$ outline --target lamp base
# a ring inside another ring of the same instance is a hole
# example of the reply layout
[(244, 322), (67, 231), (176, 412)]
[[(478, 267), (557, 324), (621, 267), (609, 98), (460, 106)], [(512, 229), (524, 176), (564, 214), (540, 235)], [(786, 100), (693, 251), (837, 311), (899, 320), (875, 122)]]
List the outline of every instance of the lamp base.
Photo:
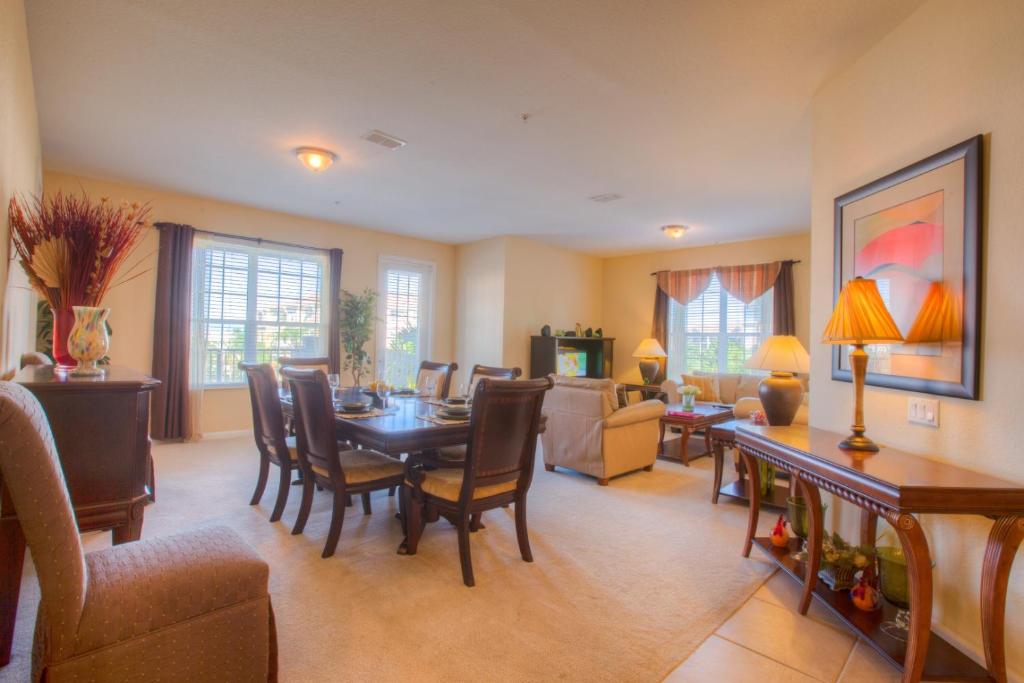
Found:
[(761, 380), (758, 391), (762, 406), (769, 425), (776, 426), (790, 426), (801, 404), (803, 396), (803, 385), (792, 373), (784, 372), (772, 372), (771, 375)]
[(852, 434), (848, 438), (839, 443), (839, 448), (849, 450), (868, 452), (877, 452), (881, 449), (869, 438), (861, 434)]
[(645, 385), (650, 385), (654, 383), (660, 370), (660, 362), (656, 359), (643, 359), (638, 362), (639, 367), (642, 378)]

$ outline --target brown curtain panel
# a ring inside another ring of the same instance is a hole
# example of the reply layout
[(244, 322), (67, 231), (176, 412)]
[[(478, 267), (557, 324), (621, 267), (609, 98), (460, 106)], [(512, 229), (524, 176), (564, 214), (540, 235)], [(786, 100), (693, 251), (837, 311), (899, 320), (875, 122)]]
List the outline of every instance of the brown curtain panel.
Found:
[(703, 293), (710, 282), (714, 269), (709, 268), (681, 271), (658, 271), (657, 276), (658, 288), (682, 305), (687, 305)]
[(331, 373), (339, 374), (341, 366), (340, 312), (341, 296), (341, 278), (343, 250), (339, 249), (330, 249), (329, 254), (330, 272), (329, 281), (328, 350), (329, 364)]
[(156, 439), (178, 439), (190, 437), (189, 400), (189, 368), (192, 250), (194, 230), (191, 226), (168, 223), (156, 223), (155, 227), (160, 230), (154, 334), (152, 375), (162, 383), (153, 392), (151, 424), (152, 437)]
[[(668, 338), (668, 321), (669, 299), (668, 295), (660, 287), (656, 287), (655, 294), (654, 312), (651, 333), (651, 337), (657, 340), (663, 348), (667, 350), (668, 346), (667, 342)], [(656, 379), (656, 383), (664, 382), (666, 375), (667, 359), (663, 358), (659, 360), (659, 371)]]
[(779, 274), (782, 262), (767, 263), (735, 266), (721, 266), (716, 269), (718, 276), (723, 288), (730, 294), (745, 304), (749, 304), (774, 286)]
[(793, 271), (794, 261), (789, 260), (781, 262), (780, 269), (774, 285), (773, 304), (773, 335), (796, 335), (794, 287)]

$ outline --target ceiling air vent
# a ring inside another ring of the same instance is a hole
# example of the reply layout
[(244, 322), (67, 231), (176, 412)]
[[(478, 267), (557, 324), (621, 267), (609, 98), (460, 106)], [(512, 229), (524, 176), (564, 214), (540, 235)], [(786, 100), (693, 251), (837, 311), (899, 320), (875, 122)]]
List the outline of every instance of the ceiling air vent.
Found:
[(614, 193), (603, 193), (605, 194), (600, 194), (589, 197), (590, 200), (595, 202), (604, 203), (610, 202), (622, 199), (621, 195)]
[(406, 141), (400, 139), (375, 129), (368, 132), (362, 136), (365, 140), (392, 150), (398, 149), (406, 145)]

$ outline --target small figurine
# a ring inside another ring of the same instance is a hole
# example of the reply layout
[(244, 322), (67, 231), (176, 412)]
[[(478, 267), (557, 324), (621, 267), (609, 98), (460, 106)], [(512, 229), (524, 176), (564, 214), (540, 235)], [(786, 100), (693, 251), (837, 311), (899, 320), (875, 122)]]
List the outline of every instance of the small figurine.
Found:
[(583, 329), (580, 323), (578, 321), (575, 326), (575, 336), (578, 337), (582, 337), (583, 335)]
[(878, 609), (880, 602), (878, 592), (868, 581), (866, 576), (866, 572), (862, 572), (859, 582), (850, 591), (851, 600), (858, 609), (865, 611), (873, 611)]
[(594, 332), (595, 337), (603, 337), (603, 329), (599, 327)]
[(775, 547), (783, 548), (788, 547), (789, 535), (786, 526), (784, 514), (780, 514), (776, 524), (770, 534), (770, 540)]
[(584, 336), (588, 338), (593, 337), (593, 329), (588, 327), (584, 332)]
[(552, 336), (551, 335), (551, 326), (546, 324), (542, 326), (541, 331), (541, 336), (548, 337)]

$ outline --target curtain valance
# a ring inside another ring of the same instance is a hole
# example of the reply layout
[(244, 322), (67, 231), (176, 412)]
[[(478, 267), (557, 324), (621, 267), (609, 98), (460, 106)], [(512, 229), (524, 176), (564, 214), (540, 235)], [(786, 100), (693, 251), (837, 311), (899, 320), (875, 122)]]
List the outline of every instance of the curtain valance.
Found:
[(766, 263), (734, 266), (721, 266), (679, 271), (658, 271), (657, 282), (659, 289), (682, 305), (688, 304), (705, 292), (713, 274), (717, 274), (722, 287), (733, 296), (748, 305), (774, 286), (781, 270), (783, 261)]

